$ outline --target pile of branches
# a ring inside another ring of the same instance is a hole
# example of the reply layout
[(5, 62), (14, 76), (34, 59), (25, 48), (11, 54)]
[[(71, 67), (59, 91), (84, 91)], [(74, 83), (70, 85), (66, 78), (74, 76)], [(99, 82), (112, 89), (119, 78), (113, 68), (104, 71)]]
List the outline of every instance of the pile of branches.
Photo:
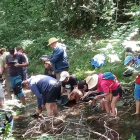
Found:
[(45, 137), (51, 137), (52, 139), (59, 140), (65, 139), (70, 140), (89, 140), (95, 138), (99, 139), (100, 140), (111, 140), (115, 139), (119, 140), (119, 135), (116, 131), (112, 129), (107, 126), (107, 122), (110, 120), (104, 121), (104, 125), (105, 130), (104, 134), (102, 134), (91, 129), (91, 127), (87, 124), (86, 123), (85, 119), (83, 116), (83, 114), (81, 114), (79, 119), (78, 117), (74, 119), (65, 120), (60, 117), (45, 117), (43, 114), (40, 119), (39, 117), (37, 120), (33, 120), (29, 125), (33, 125), (32, 126), (31, 128), (27, 130), (23, 136), (25, 138), (40, 136)]

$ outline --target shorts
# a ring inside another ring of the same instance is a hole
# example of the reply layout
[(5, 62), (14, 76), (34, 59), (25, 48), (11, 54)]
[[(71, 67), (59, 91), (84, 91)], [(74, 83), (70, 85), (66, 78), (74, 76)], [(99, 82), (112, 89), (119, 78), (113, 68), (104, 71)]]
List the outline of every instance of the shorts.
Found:
[(140, 84), (135, 83), (137, 84), (135, 84), (134, 95), (134, 99), (136, 100), (140, 99)]
[(44, 106), (45, 104), (46, 103), (55, 103), (59, 98), (60, 100), (61, 92), (61, 84), (59, 84), (61, 83), (54, 85), (50, 91), (46, 93), (42, 94), (43, 102)]
[[(22, 91), (22, 86), (21, 82), (22, 82), (21, 78), (20, 74), (19, 76), (16, 76), (10, 77), (11, 84), (13, 89), (15, 89), (16, 85), (19, 84), (17, 85), (21, 87), (18, 89), (18, 93), (15, 93), (16, 97), (19, 98), (23, 97), (24, 95)], [(15, 92), (15, 91), (14, 90), (14, 92)]]
[(122, 97), (122, 89), (120, 85), (119, 85), (117, 89), (113, 91), (112, 90), (112, 95), (114, 96), (118, 96), (116, 97), (120, 98)]

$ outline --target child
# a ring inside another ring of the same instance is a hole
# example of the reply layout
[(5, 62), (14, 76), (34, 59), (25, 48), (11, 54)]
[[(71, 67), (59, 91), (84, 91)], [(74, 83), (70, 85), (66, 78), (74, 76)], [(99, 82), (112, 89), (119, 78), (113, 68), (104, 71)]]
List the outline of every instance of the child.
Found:
[(77, 104), (78, 102), (79, 104), (80, 99), (83, 97), (83, 93), (79, 90), (78, 89), (74, 89), (71, 93), (68, 94), (68, 99), (71, 100), (75, 100)]

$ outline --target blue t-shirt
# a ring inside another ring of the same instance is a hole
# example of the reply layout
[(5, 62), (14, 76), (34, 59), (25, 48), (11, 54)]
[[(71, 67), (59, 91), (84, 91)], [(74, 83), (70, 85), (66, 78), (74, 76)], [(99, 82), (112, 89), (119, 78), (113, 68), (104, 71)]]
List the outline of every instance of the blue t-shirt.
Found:
[(43, 102), (42, 97), (43, 94), (47, 94), (57, 82), (57, 80), (49, 76), (43, 75), (36, 75), (38, 76), (33, 76), (27, 80), (29, 82), (29, 86), (32, 92), (36, 95), (38, 104), (38, 108), (41, 108), (42, 102)]

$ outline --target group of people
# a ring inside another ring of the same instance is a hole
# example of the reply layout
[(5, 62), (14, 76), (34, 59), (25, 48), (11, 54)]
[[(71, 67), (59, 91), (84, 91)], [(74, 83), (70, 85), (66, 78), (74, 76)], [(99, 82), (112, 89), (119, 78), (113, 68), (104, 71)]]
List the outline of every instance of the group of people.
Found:
[[(6, 88), (7, 96), (8, 99), (12, 99), (12, 98), (11, 94), (12, 95), (14, 91), (14, 93), (19, 100), (25, 105), (25, 98), (22, 89), (22, 82), (26, 77), (27, 79), (27, 68), (25, 68), (29, 65), (28, 60), (28, 59), (26, 56), (23, 51), (23, 49), (21, 46), (15, 47), (17, 48), (11, 47), (9, 49), (9, 53), (8, 51), (7, 53), (5, 48), (0, 49), (0, 73), (1, 77), (3, 75), (5, 79), (5, 84)], [(5, 127), (8, 123), (11, 123), (11, 127), (13, 121), (12, 117), (7, 117), (9, 116), (7, 110), (6, 112), (3, 108), (5, 101), (5, 95), (2, 86), (2, 81), (0, 81), (0, 114), (2, 117), (0, 123), (0, 127), (2, 128), (3, 132)], [(10, 116), (12, 116), (11, 114)], [(4, 119), (5, 117), (5, 121)]]
[[(29, 89), (36, 95), (37, 99), (38, 106), (36, 110), (36, 115), (39, 115), (42, 111), (45, 106), (46, 108), (48, 116), (55, 116), (57, 113), (57, 102), (61, 97), (63, 95), (67, 95), (69, 100), (74, 100), (78, 103), (83, 100), (88, 96), (93, 95), (92, 102), (93, 109), (96, 105), (96, 101), (100, 99), (100, 103), (103, 110), (105, 109), (108, 116), (112, 115), (112, 119), (117, 117), (117, 110), (116, 106), (119, 99), (122, 95), (122, 89), (117, 79), (117, 77), (110, 72), (95, 74), (89, 76), (83, 80), (79, 81), (77, 79), (75, 76), (69, 74), (68, 70), (69, 66), (67, 58), (66, 48), (65, 44), (59, 43), (59, 39), (54, 37), (49, 39), (48, 44), (53, 50), (53, 54), (48, 56), (43, 60), (45, 68), (45, 73), (28, 78), (27, 69), (29, 63), (28, 59), (21, 46), (15, 47), (10, 47), (8, 53), (3, 47), (0, 51), (0, 75), (5, 75), (7, 92), (7, 96), (11, 96), (11, 92), (15, 94), (18, 99), (25, 105), (26, 103), (22, 88)], [(137, 71), (138, 77), (136, 80), (135, 92), (136, 108), (136, 114), (140, 114), (140, 94), (138, 94), (140, 91), (140, 75)], [(126, 56), (124, 65), (136, 64), (136, 68), (138, 68), (138, 62), (137, 58), (136, 58), (131, 55)], [(4, 100), (0, 100), (2, 105)]]
[[(47, 115), (49, 116), (53, 116), (57, 114), (57, 100), (59, 100), (60, 99), (62, 95), (67, 95), (69, 100), (75, 100), (77, 104), (78, 102), (83, 100), (87, 96), (94, 93), (93, 106), (93, 108), (96, 104), (96, 100), (101, 100), (102, 107), (105, 109), (108, 115), (111, 113), (114, 118), (117, 116), (117, 112), (116, 105), (119, 99), (122, 95), (122, 90), (120, 85), (117, 79), (113, 74), (109, 72), (104, 74), (100, 73), (101, 74), (95, 74), (91, 76), (89, 76), (85, 79), (81, 81), (78, 81), (76, 77), (72, 75), (69, 74), (68, 69), (69, 67), (67, 58), (66, 47), (63, 43), (59, 43), (57, 38), (50, 38), (49, 40), (49, 44), (48, 44), (53, 50), (53, 54), (46, 57), (46, 59), (43, 59), (45, 67), (45, 73), (49, 76), (43, 75), (39, 75), (33, 76), (26, 80), (22, 82), (22, 86), (26, 89), (31, 89), (32, 92), (36, 95), (38, 104), (38, 107), (35, 114), (39, 115), (44, 107), (45, 106), (47, 111)], [(114, 78), (112, 79), (108, 78), (104, 78), (105, 74), (108, 76), (112, 76)], [(111, 101), (111, 106), (110, 104)]]

